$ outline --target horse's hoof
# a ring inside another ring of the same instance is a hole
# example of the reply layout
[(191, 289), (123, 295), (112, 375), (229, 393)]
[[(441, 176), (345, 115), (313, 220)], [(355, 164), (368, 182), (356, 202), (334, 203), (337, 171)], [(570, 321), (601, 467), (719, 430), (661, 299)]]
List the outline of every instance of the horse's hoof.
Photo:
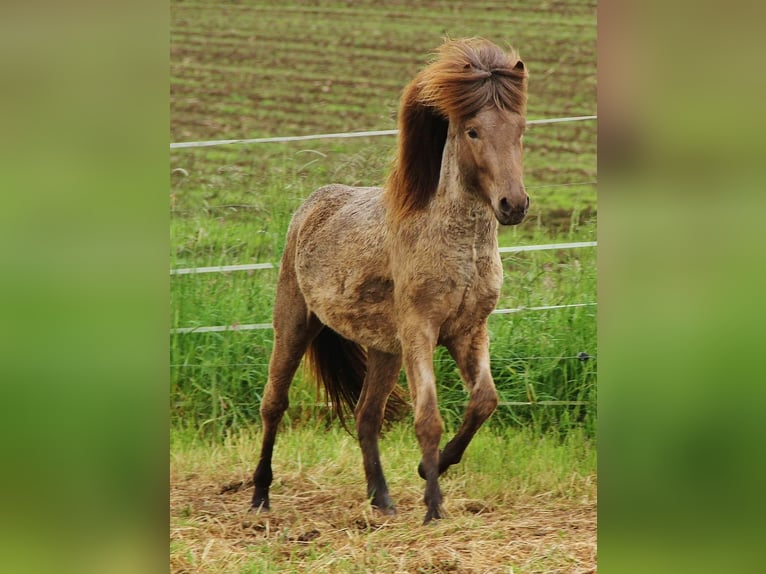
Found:
[(249, 514), (266, 514), (268, 513), (270, 509), (268, 505), (261, 504), (257, 506), (254, 505), (249, 508), (247, 512)]
[(441, 512), (439, 508), (433, 509), (428, 509), (424, 519), (423, 524), (424, 525), (434, 524), (438, 519), (439, 521), (442, 517)]
[(397, 513), (396, 508), (392, 506), (390, 507), (381, 507), (373, 506), (373, 509), (375, 512), (385, 516), (395, 516)]

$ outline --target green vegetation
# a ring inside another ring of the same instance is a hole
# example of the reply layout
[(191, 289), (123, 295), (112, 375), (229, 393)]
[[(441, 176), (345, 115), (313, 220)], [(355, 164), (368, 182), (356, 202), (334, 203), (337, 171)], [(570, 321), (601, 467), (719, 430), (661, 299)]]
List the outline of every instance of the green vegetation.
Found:
[[(258, 410), (272, 344), (271, 330), (171, 335), (171, 572), (339, 572), (595, 572), (596, 426), (596, 360), (578, 361), (580, 351), (596, 357), (596, 306), (494, 315), (490, 318), (492, 369), (503, 403), (467, 449), (464, 459), (441, 478), (447, 519), (423, 528), (423, 484), (414, 471), (420, 456), (410, 421), (394, 424), (381, 442), (382, 461), (399, 514), (391, 518), (373, 514), (366, 499), (360, 452), (355, 439), (330, 422), (324, 400), (300, 370), (291, 390), (291, 406), (276, 444), (271, 515), (243, 515), (253, 491), (248, 484), (260, 445)], [(394, 129), (399, 93), (445, 37), (480, 36), (517, 48), (530, 71), (529, 119), (596, 114), (596, 3), (591, 1), (447, 2), (305, 0), (171, 1), (171, 142)], [(396, 151), (394, 136), (171, 150), (170, 268), (280, 261), (289, 217), (308, 194), (324, 184), (380, 185)], [(525, 137), (525, 182), (533, 202), (523, 225), (501, 230), (500, 246), (596, 240), (596, 125), (595, 121), (530, 126)], [(171, 276), (171, 328), (270, 322), (277, 274), (276, 270)], [(499, 309), (596, 302), (596, 251), (585, 248), (504, 254), (505, 279)], [(441, 349), (434, 358), (446, 442), (462, 414), (466, 396), (452, 359)], [(547, 401), (571, 401), (578, 404), (552, 405)]]
[[(595, 114), (595, 7), (588, 3), (553, 3), (546, 10), (531, 2), (516, 4), (511, 14), (493, 1), (469, 4), (346, 2), (229, 4), (174, 1), (171, 34), (171, 138), (175, 141), (242, 138), (393, 128), (399, 92), (445, 35), (480, 35), (516, 46), (531, 71), (528, 118)], [(377, 137), (172, 150), (171, 159), (171, 268), (279, 261), (290, 215), (310, 192), (324, 184), (377, 185), (383, 181), (395, 150), (395, 137)], [(493, 373), (503, 402), (576, 401), (579, 405), (502, 405), (492, 419), (494, 426), (531, 423), (539, 432), (554, 429), (564, 435), (573, 428), (595, 431), (595, 362), (573, 359), (580, 352), (596, 355), (596, 306), (496, 315), (490, 319)], [(216, 438), (256, 421), (272, 342), (270, 330), (171, 335), (171, 408), (173, 424)], [(529, 217), (521, 226), (501, 230), (501, 246), (595, 240), (596, 202), (595, 121), (530, 126), (525, 141), (525, 180), (533, 202)], [(171, 281), (171, 327), (270, 323), (277, 271), (174, 276)], [(505, 254), (505, 281), (499, 309), (595, 302), (596, 290), (594, 248)], [(449, 426), (457, 424), (467, 397), (452, 359), (441, 349), (435, 357), (442, 411)], [(327, 415), (312, 383), (299, 373), (292, 390), (290, 417), (294, 420)]]
[[(174, 174), (171, 202), (171, 266), (175, 268), (260, 262), (279, 263), (287, 225), (293, 211), (312, 190), (330, 181), (356, 184), (382, 182), (396, 140), (382, 137), (338, 142), (267, 144), (252, 148), (240, 147), (182, 150), (188, 175)], [(596, 306), (501, 315), (491, 317), (493, 370), (503, 401), (587, 401), (591, 406), (502, 406), (493, 418), (495, 423), (534, 422), (541, 430), (554, 425), (566, 432), (571, 425), (583, 423), (593, 431), (595, 394), (595, 364), (572, 359), (580, 352), (596, 355)], [(174, 423), (187, 424), (219, 436), (223, 430), (256, 420), (271, 346), (270, 330), (172, 335), (172, 410)], [(171, 283), (172, 327), (270, 323), (277, 270), (174, 276)], [(594, 302), (596, 290), (595, 249), (578, 249), (504, 254), (505, 278), (499, 309)], [(566, 241), (591, 241), (595, 239), (594, 186), (539, 187), (528, 183), (534, 201), (531, 216), (522, 226), (501, 230), (500, 245), (539, 244)], [(456, 368), (446, 353), (439, 351), (435, 360), (440, 383), (440, 402), (446, 417), (454, 424), (466, 399)], [(314, 414), (317, 397), (312, 384), (298, 376), (291, 400), (296, 407), (290, 415)]]
[[(595, 354), (595, 306), (494, 315), (490, 318), (493, 372), (502, 401), (585, 401), (590, 406), (501, 406), (491, 420), (496, 424), (534, 422), (541, 431), (552, 425), (565, 432), (573, 425), (585, 422), (588, 430), (594, 430), (595, 366), (593, 361), (580, 361), (574, 357), (580, 352)], [(260, 395), (265, 381), (271, 342), (271, 330), (172, 335), (173, 414), (175, 422), (217, 432), (257, 419)], [(177, 276), (173, 278), (174, 323), (179, 326), (269, 323), (277, 270), (259, 270), (252, 272)], [(506, 278), (499, 308), (533, 307), (552, 304), (589, 303), (595, 300), (595, 257), (593, 249), (583, 249), (509, 254), (504, 257)], [(434, 360), (439, 385), (440, 407), (450, 426), (459, 421), (467, 397), (453, 360), (440, 348)], [(291, 390), (292, 417), (321, 415), (327, 409), (315, 406), (317, 398), (312, 381), (303, 379), (301, 372)]]

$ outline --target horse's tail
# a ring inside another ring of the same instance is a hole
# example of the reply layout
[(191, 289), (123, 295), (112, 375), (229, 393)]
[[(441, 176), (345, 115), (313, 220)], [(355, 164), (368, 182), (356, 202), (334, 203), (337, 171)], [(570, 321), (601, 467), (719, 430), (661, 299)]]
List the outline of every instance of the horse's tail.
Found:
[[(353, 434), (347, 425), (346, 418), (352, 417), (360, 396), (367, 369), (367, 355), (363, 347), (343, 337), (326, 325), (314, 339), (307, 350), (306, 356), (309, 369), (316, 379), (319, 387), (323, 386), (332, 406), (333, 413), (338, 417), (342, 425), (349, 433)], [(388, 399), (384, 416), (384, 422), (392, 422), (401, 418), (409, 407), (406, 396), (402, 388), (397, 384)]]

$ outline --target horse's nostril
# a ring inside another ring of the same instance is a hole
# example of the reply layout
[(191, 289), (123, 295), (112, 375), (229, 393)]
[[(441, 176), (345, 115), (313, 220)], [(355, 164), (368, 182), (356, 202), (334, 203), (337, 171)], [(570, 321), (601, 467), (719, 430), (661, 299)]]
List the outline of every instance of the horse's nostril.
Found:
[(530, 204), (530, 199), (528, 195), (526, 197), (525, 209), (528, 209)]
[(507, 198), (504, 197), (500, 199), (499, 203), (499, 207), (502, 213), (507, 213), (511, 211), (511, 206)]

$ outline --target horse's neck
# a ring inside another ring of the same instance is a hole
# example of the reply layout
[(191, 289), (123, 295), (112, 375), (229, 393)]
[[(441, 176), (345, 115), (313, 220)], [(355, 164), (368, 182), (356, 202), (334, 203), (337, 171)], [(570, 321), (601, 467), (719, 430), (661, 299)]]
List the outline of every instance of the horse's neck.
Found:
[(446, 229), (455, 241), (472, 243), (476, 250), (497, 250), (497, 221), (491, 209), (484, 200), (466, 189), (460, 177), (456, 159), (449, 144), (445, 149), (442, 162), (439, 186), (431, 206), (429, 225)]
[(497, 221), (490, 207), (480, 198), (466, 189), (459, 175), (457, 159), (452, 151), (453, 147), (449, 139), (443, 153), (438, 189), (426, 208), (401, 220), (390, 218), (386, 235), (389, 247), (392, 252), (410, 254), (414, 251), (426, 251), (432, 254), (439, 252), (467, 253), (493, 255), (497, 255)]

